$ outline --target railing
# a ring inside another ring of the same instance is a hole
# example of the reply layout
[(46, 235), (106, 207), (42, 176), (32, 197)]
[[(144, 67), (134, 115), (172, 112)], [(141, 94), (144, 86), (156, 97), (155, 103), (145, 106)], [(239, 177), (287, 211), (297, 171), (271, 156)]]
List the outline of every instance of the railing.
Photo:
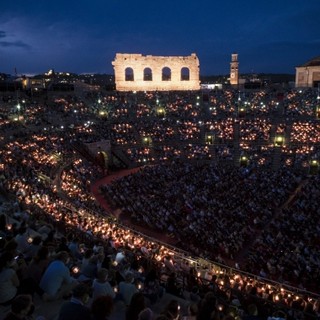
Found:
[[(209, 272), (218, 276), (226, 275), (230, 277), (246, 278), (248, 281), (252, 280), (259, 284), (263, 287), (275, 290), (280, 294), (286, 293), (295, 296), (303, 296), (307, 295), (310, 299), (316, 300), (320, 299), (320, 294), (309, 291), (305, 289), (301, 289), (287, 283), (282, 283), (247, 272), (229, 266), (221, 263), (212, 261), (201, 257), (192, 256), (189, 252), (153, 238), (132, 227), (125, 225), (120, 222), (109, 213), (107, 217), (99, 213), (95, 212), (89, 208), (85, 207), (83, 209), (86, 213), (102, 217), (119, 228), (129, 231), (135, 235), (143, 238), (150, 243), (155, 243), (166, 248), (174, 260), (175, 264), (187, 263), (196, 269), (199, 275), (198, 278), (205, 282), (210, 281), (204, 277), (204, 274)], [(71, 211), (80, 211), (72, 206), (65, 206), (64, 208)]]

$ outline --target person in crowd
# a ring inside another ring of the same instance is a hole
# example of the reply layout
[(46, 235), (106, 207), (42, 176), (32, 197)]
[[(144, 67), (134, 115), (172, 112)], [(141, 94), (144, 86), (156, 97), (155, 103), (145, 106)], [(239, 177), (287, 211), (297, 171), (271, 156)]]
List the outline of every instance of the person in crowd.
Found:
[(81, 262), (81, 266), (80, 271), (82, 274), (85, 267), (86, 268), (91, 258), (94, 254), (93, 250), (90, 248), (89, 248), (84, 252), (83, 257)]
[(56, 248), (56, 252), (65, 251), (69, 253), (70, 253), (70, 250), (67, 244), (67, 238), (64, 236), (62, 236), (59, 240), (59, 242)]
[(80, 260), (82, 260), (83, 256), (83, 255), (80, 250), (79, 243), (79, 242), (78, 238), (73, 235), (74, 234), (69, 234), (68, 237), (69, 242), (68, 247), (70, 251), (71, 256), (75, 259)]
[(252, 303), (253, 304), (249, 304), (247, 308), (247, 312), (243, 317), (242, 316), (243, 320), (259, 320), (263, 319), (258, 315), (258, 310), (257, 305)]
[(18, 276), (15, 270), (16, 261), (14, 257), (11, 252), (4, 252), (0, 258), (0, 305), (9, 305), (13, 299), (14, 299), (18, 292), (18, 288), (20, 283)]
[(145, 298), (142, 292), (137, 292), (135, 293), (134, 293), (128, 306), (126, 310), (125, 316), (126, 320), (138, 320), (140, 312), (144, 310), (146, 308), (145, 299)]
[(12, 302), (11, 307), (11, 311), (2, 319), (7, 320), (27, 320), (31, 319), (31, 317), (34, 311), (34, 306), (33, 301), (31, 295), (24, 295), (20, 294), (22, 295), (17, 295)]
[(190, 300), (196, 303), (198, 303), (201, 299), (199, 292), (199, 288), (197, 285), (193, 287), (190, 293)]
[(59, 313), (58, 320), (71, 320), (69, 319), (86, 320), (91, 319), (91, 313), (90, 309), (86, 306), (90, 299), (91, 292), (90, 287), (85, 284), (79, 284), (73, 288), (71, 300), (63, 304), (61, 308)]
[(45, 271), (41, 279), (40, 283), (40, 287), (47, 295), (47, 299), (52, 300), (56, 300), (68, 295), (71, 291), (77, 284), (76, 280), (71, 277), (69, 268), (66, 266), (69, 262), (70, 258), (67, 252), (62, 251), (57, 254), (55, 259), (49, 265)]
[(9, 237), (11, 232), (10, 232), (7, 227), (7, 216), (4, 214), (0, 214), (0, 237), (4, 239), (5, 239), (8, 235)]
[(199, 303), (199, 309), (197, 317), (197, 320), (209, 320), (214, 319), (214, 318), (216, 311), (216, 298), (213, 292), (207, 292), (204, 297)]
[(53, 230), (50, 230), (46, 237), (43, 241), (42, 243), (43, 245), (48, 247), (49, 248), (56, 248), (57, 241), (55, 237), (56, 233), (56, 230), (52, 229)]
[(30, 262), (27, 267), (26, 271), (26, 275), (27, 277), (31, 277), (36, 283), (40, 283), (41, 279), (51, 260), (50, 261), (49, 255), (49, 251), (47, 247), (43, 246), (41, 246), (37, 252), (37, 253)]
[(105, 268), (101, 268), (97, 273), (97, 277), (93, 280), (92, 287), (93, 291), (92, 296), (93, 300), (100, 296), (104, 296), (106, 295), (111, 296), (114, 300), (115, 296), (115, 293), (113, 289), (108, 280), (109, 271)]
[(108, 320), (110, 315), (111, 315), (114, 308), (114, 303), (112, 297), (108, 295), (103, 295), (105, 296), (99, 296), (95, 299), (93, 300), (91, 308), (92, 318), (92, 320)]
[(155, 319), (156, 320), (169, 320), (171, 319), (166, 316), (161, 314), (162, 315), (158, 315)]
[(154, 318), (154, 313), (150, 308), (146, 308), (144, 309), (140, 312), (138, 316), (138, 320), (153, 320)]
[(30, 247), (30, 243), (28, 242), (29, 236), (29, 235), (27, 232), (27, 228), (25, 225), (21, 225), (19, 229), (18, 228), (18, 233), (15, 237), (15, 240), (18, 246), (17, 245), (17, 250), (20, 254), (24, 254), (28, 251)]
[(166, 290), (167, 292), (177, 296), (182, 296), (182, 292), (181, 287), (177, 281), (177, 276), (175, 272), (172, 272), (169, 276), (167, 281)]
[(5, 237), (0, 236), (0, 255), (2, 254), (7, 241)]
[(127, 272), (125, 275), (125, 280), (120, 282), (119, 285), (119, 292), (120, 298), (124, 301), (125, 305), (129, 306), (133, 295), (139, 291), (134, 283), (134, 279), (135, 280), (132, 273), (131, 272)]
[(146, 297), (150, 300), (151, 304), (152, 304), (156, 303), (158, 299), (162, 297), (165, 291), (165, 290), (160, 284), (159, 280), (160, 276), (157, 272), (156, 267), (152, 267), (146, 275), (143, 288), (143, 292)]
[(98, 270), (98, 262), (99, 258), (98, 255), (92, 255), (89, 260), (86, 266), (82, 267), (81, 269), (81, 273), (79, 277), (79, 281), (91, 281), (95, 278), (96, 278)]
[(20, 256), (20, 254), (17, 249), (18, 245), (14, 238), (9, 239), (11, 240), (6, 241), (3, 251), (6, 252), (10, 252), (13, 256), (17, 257), (15, 256)]
[[(24, 257), (26, 261), (30, 261), (37, 253), (40, 247), (41, 247), (42, 239), (40, 235), (38, 235), (33, 238), (32, 237), (31, 243), (27, 249), (24, 254)], [(29, 238), (28, 241), (30, 241)]]
[(180, 306), (177, 300), (174, 299), (170, 301), (169, 302), (165, 308), (161, 313), (162, 314), (170, 320), (179, 320), (180, 318)]
[(197, 320), (198, 310), (198, 305), (197, 303), (193, 303), (189, 305), (187, 309), (188, 313), (187, 315), (182, 317), (182, 320)]

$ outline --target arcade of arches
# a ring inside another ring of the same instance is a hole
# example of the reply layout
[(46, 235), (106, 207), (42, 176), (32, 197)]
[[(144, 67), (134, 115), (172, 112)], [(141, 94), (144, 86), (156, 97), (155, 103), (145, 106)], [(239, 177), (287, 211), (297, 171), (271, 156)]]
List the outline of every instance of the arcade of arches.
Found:
[(189, 56), (154, 56), (150, 55), (144, 56), (141, 54), (123, 54), (117, 53), (115, 59), (112, 63), (114, 67), (116, 87), (117, 91), (159, 91), (182, 90), (200, 90), (199, 65), (199, 59), (194, 53)]

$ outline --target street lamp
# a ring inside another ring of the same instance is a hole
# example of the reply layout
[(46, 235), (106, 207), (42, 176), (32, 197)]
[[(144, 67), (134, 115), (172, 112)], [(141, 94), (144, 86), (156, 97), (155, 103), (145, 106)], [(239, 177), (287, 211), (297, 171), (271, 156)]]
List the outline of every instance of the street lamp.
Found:
[(243, 167), (247, 167), (248, 165), (249, 160), (247, 156), (243, 155), (240, 157), (240, 166)]
[(238, 114), (239, 118), (241, 118), (245, 117), (246, 113), (246, 106), (244, 105), (239, 105), (238, 108)]
[(159, 117), (164, 117), (165, 115), (165, 109), (162, 107), (157, 107), (156, 112)]
[(205, 144), (208, 145), (212, 145), (214, 144), (214, 140), (215, 138), (214, 133), (209, 133), (209, 132), (205, 134)]
[(275, 146), (278, 147), (282, 147), (284, 144), (284, 140), (285, 142), (284, 136), (280, 135), (276, 135), (274, 142)]
[(320, 119), (320, 106), (319, 104), (316, 108), (316, 117), (319, 121)]
[(142, 140), (143, 140), (143, 144), (147, 146), (150, 146), (152, 142), (152, 138), (148, 136), (144, 136)]
[(309, 174), (312, 175), (316, 175), (318, 173), (319, 169), (319, 161), (315, 159), (314, 159), (310, 161), (309, 166)]
[(104, 110), (100, 110), (99, 113), (100, 116), (103, 117), (107, 116), (107, 112)]
[(18, 103), (16, 107), (17, 107), (18, 116), (18, 120), (20, 120), (20, 114), (21, 106), (19, 102)]

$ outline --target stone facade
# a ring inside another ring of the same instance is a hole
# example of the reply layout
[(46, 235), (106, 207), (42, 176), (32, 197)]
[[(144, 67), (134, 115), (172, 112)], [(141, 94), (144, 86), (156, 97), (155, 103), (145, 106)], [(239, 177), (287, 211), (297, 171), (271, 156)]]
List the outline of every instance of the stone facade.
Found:
[(157, 56), (137, 54), (125, 54), (117, 53), (115, 59), (112, 63), (114, 68), (115, 76), (116, 90), (121, 91), (151, 91), (198, 90), (200, 89), (199, 66), (199, 59), (194, 53), (189, 56)]
[(318, 87), (320, 84), (320, 56), (319, 56), (296, 68), (295, 86), (298, 87)]

